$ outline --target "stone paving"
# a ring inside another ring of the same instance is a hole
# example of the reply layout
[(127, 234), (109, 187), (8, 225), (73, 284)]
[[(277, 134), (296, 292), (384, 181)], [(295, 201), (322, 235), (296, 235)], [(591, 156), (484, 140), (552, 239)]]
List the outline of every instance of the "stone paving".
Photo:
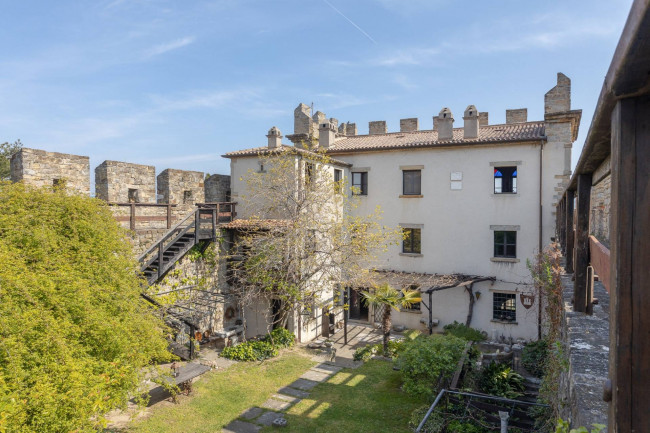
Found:
[(311, 389), (320, 383), (325, 381), (343, 368), (332, 364), (320, 363), (310, 369), (294, 382), (286, 386), (281, 388), (259, 407), (252, 407), (241, 414), (238, 420), (233, 421), (222, 430), (223, 433), (252, 433), (259, 432), (263, 426), (271, 426), (279, 418), (284, 419), (284, 412), (304, 398), (308, 397)]

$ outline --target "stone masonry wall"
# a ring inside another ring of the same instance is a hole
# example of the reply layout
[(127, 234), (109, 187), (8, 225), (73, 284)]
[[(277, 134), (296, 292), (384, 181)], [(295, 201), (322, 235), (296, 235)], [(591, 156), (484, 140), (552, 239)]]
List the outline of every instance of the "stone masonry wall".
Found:
[(194, 208), (195, 203), (205, 203), (204, 178), (204, 174), (201, 172), (172, 169), (166, 169), (157, 176), (157, 189), (159, 197), (159, 203), (174, 203), (178, 204), (174, 211), (175, 216), (181, 218), (183, 217)]
[[(151, 166), (107, 160), (95, 168), (95, 189), (97, 198), (113, 203), (126, 203), (130, 202), (145, 203), (156, 203), (156, 184), (155, 167)], [(133, 191), (137, 191), (135, 195), (137, 197), (134, 201), (134, 196)], [(129, 190), (132, 190), (131, 195)]]
[(523, 123), (527, 122), (527, 108), (520, 109), (506, 109), (506, 124), (519, 123)]
[(27, 184), (39, 187), (46, 186), (52, 186), (64, 181), (67, 191), (77, 194), (90, 195), (90, 174), (89, 157), (83, 156), (59, 153), (27, 148), (23, 148), (12, 156), (10, 164), (11, 170), (11, 181), (16, 182), (21, 181)]
[(217, 174), (209, 176), (205, 181), (205, 200), (207, 203), (222, 202), (226, 202), (230, 200), (230, 176)]
[(610, 210), (611, 188), (611, 175), (608, 175), (592, 188), (591, 193), (591, 206), (590, 233), (594, 235), (604, 245), (609, 246), (609, 232)]

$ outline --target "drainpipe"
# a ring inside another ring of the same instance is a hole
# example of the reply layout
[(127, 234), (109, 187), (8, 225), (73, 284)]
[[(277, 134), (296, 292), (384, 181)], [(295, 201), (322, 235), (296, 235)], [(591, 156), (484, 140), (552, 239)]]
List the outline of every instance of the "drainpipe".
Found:
[[(543, 149), (544, 143), (543, 140), (540, 144), (539, 167), (539, 226), (538, 243), (539, 253), (542, 254), (543, 244), (543, 183)], [(538, 316), (537, 320), (538, 334), (538, 340), (541, 340), (542, 336), (542, 307), (541, 296), (542, 296), (541, 291), (538, 295)]]
[(432, 291), (429, 291), (428, 296), (429, 294), (429, 309), (428, 307), (429, 313), (429, 321), (428, 325), (429, 329), (429, 335), (433, 334), (432, 333), (433, 324), (432, 319)]

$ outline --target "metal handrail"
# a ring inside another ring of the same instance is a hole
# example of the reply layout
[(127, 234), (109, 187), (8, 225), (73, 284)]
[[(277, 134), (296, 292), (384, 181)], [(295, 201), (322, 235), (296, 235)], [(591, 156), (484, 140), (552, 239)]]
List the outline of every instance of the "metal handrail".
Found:
[(195, 210), (188, 214), (180, 221), (174, 226), (166, 232), (160, 240), (154, 244), (142, 254), (138, 258), (138, 262), (142, 261), (145, 257), (156, 249), (159, 243), (163, 242), (168, 239), (171, 234), (175, 231), (184, 223), (190, 218), (194, 216), (198, 209)]

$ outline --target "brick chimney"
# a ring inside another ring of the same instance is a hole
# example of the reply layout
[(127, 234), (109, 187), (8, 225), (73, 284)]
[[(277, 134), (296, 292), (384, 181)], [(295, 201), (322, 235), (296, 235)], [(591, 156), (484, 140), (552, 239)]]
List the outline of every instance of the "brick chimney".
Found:
[(319, 124), (319, 148), (327, 149), (334, 143), (337, 130), (335, 126), (331, 123), (326, 121), (326, 122)]
[(400, 119), (400, 132), (414, 132), (419, 130), (419, 123), (418, 118), (407, 118), (405, 119)]
[(479, 112), (479, 126), (488, 126), (489, 122), (489, 113), (487, 112)]
[(478, 138), (479, 126), (479, 117), (477, 109), (474, 105), (468, 105), (464, 113), (463, 119), (464, 121), (464, 133), (463, 137), (466, 139)]
[(506, 124), (523, 123), (527, 122), (527, 108), (520, 109), (506, 109)]
[(452, 112), (449, 108), (445, 107), (440, 112), (437, 118), (434, 123), (435, 126), (437, 126), (438, 134), (438, 141), (445, 140), (451, 140), (453, 137), (453, 123), (454, 121)]
[(386, 134), (387, 132), (387, 128), (386, 121), (372, 121), (370, 122), (369, 123), (369, 135)]
[(282, 136), (280, 130), (275, 126), (273, 126), (268, 132), (267, 136), (268, 140), (268, 148), (271, 149), (275, 149), (281, 147)]

